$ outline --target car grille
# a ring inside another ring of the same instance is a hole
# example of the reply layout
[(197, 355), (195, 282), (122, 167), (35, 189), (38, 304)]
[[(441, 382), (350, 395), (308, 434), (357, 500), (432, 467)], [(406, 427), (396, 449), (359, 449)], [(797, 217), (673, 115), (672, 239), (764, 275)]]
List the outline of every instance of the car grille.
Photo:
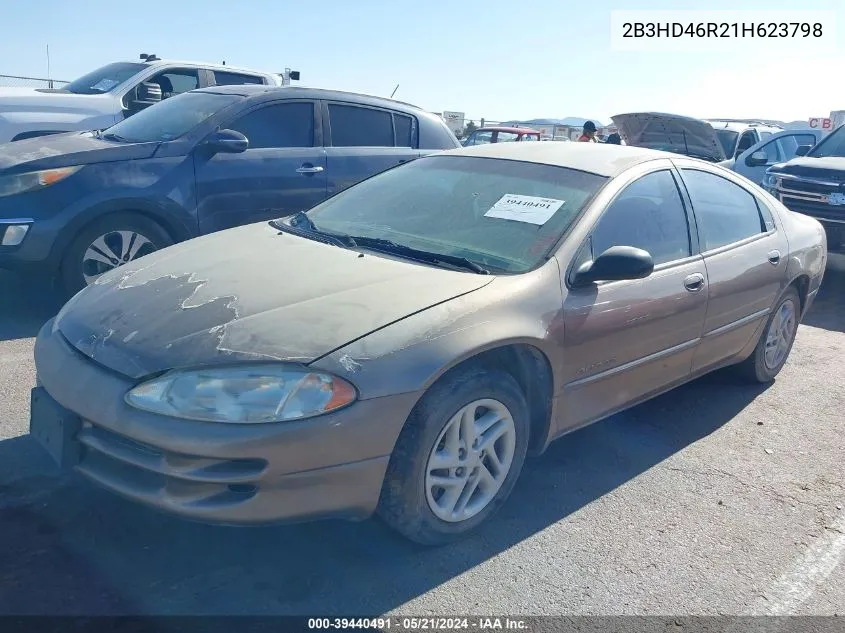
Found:
[(837, 223), (845, 223), (845, 206), (833, 206), (828, 203), (828, 196), (835, 192), (844, 192), (837, 183), (830, 181), (823, 181), (793, 178), (779, 178), (776, 190), (777, 198), (788, 208), (793, 211), (810, 215), (820, 220)]

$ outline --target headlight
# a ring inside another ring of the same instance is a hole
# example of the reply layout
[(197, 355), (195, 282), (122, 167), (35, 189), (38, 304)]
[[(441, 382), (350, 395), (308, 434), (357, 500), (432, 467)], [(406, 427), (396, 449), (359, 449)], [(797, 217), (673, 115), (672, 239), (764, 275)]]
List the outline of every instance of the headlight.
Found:
[(0, 197), (18, 194), (49, 186), (67, 178), (78, 171), (83, 166), (73, 166), (11, 175), (0, 177)]
[(173, 371), (139, 385), (128, 392), (125, 399), (132, 407), (164, 415), (193, 420), (230, 423), (261, 423), (287, 421), (316, 416), (336, 410), (354, 402), (357, 396), (355, 388), (339, 377), (290, 365), (257, 364), (246, 366), (214, 367), (196, 370)]
[(778, 180), (778, 176), (776, 174), (766, 173), (763, 180), (763, 186), (771, 189), (775, 189)]

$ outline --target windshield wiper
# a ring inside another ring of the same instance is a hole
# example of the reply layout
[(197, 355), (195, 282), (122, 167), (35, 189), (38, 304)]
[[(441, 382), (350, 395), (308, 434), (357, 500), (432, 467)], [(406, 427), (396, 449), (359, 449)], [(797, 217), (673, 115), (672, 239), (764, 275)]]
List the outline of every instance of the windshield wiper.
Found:
[(428, 263), (443, 264), (481, 274), (490, 274), (490, 271), (475, 262), (464, 257), (459, 256), (435, 253), (399, 244), (387, 239), (359, 236), (351, 236), (351, 240), (358, 246), (394, 254)]
[(119, 135), (112, 133), (108, 133), (104, 134), (100, 133), (100, 138), (107, 140), (111, 140), (113, 141), (127, 143), (131, 141)]
[(323, 231), (317, 228), (306, 213), (300, 211), (287, 218), (287, 222), (282, 219), (270, 221), (270, 225), (279, 230), (317, 241), (347, 248), (356, 246), (354, 241), (351, 237), (344, 235)]

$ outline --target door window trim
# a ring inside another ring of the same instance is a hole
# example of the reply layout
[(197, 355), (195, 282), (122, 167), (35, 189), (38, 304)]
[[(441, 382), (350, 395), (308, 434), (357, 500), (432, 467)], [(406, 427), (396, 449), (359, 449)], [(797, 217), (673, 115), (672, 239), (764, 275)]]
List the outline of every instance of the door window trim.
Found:
[[(685, 181), (683, 175), (683, 170), (702, 172), (724, 180), (738, 187), (750, 195), (756, 206), (761, 226), (766, 225), (760, 206), (764, 203), (759, 196), (742, 184), (727, 176), (701, 167), (697, 164), (686, 166), (682, 165), (676, 166), (679, 172), (680, 181), (690, 202), (690, 208), (695, 215), (695, 209)], [(772, 217), (774, 228), (742, 239), (710, 250), (699, 250), (702, 256), (707, 257), (738, 248), (778, 233), (778, 220), (775, 213), (769, 210)], [(698, 226), (696, 219), (696, 230)]]
[[(225, 129), (229, 129), (230, 125), (245, 116), (265, 107), (297, 103), (308, 103), (312, 104), (313, 127), (314, 132), (311, 149), (323, 147), (322, 138), (322, 131), (321, 118), (318, 114), (318, 109), (319, 101), (314, 99), (300, 98), (285, 98), (266, 101), (262, 101), (258, 103), (252, 104), (240, 111), (231, 115), (223, 122), (217, 126), (214, 131)], [(248, 148), (247, 151), (251, 149), (266, 150), (271, 149), (275, 150), (284, 149), (299, 149), (297, 150), (310, 149), (307, 147), (297, 147), (293, 148)]]

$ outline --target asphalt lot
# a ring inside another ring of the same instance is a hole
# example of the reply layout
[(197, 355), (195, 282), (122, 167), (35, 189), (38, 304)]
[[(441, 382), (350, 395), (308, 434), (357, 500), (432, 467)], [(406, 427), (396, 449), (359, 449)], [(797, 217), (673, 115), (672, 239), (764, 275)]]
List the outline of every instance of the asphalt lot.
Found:
[(27, 435), (29, 391), (35, 376), (31, 353), (35, 332), (60, 307), (46, 287), (4, 273), (0, 278), (0, 614), (438, 614), (832, 614), (845, 612), (845, 437), (842, 431), (845, 405), (845, 272), (829, 270), (818, 302), (800, 330), (790, 361), (774, 385), (767, 388), (734, 384), (729, 373), (718, 373), (566, 437), (528, 465), (515, 491), (495, 522), (470, 541), (432, 550), (408, 544), (376, 520), (359, 523), (326, 522), (284, 527), (238, 529), (191, 524), (137, 507), (59, 471)]

